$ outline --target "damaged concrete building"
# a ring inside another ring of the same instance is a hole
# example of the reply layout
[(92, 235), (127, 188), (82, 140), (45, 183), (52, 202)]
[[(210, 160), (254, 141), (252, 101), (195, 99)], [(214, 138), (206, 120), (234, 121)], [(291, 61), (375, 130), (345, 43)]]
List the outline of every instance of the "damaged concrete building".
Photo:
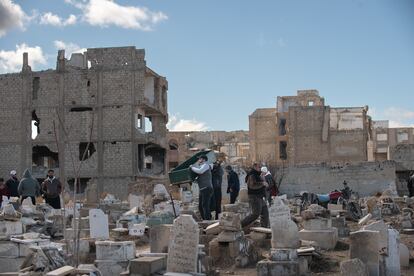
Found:
[(250, 151), (249, 134), (247, 131), (232, 131), (228, 132), (224, 131), (194, 131), (190, 132), (180, 131), (169, 131), (167, 134), (168, 146), (167, 155), (169, 171), (175, 167), (180, 163), (191, 157), (194, 153), (204, 149), (211, 149), (220, 153), (225, 161), (234, 164), (238, 164), (242, 165), (250, 162), (249, 155)]
[(318, 90), (299, 90), (296, 96), (289, 96), (277, 97), (277, 108), (258, 109), (249, 116), (251, 154), (253, 159), (277, 164), (286, 163), (290, 165), (301, 164), (311, 164), (325, 162), (350, 162), (367, 160), (367, 143), (369, 139), (370, 119), (367, 115), (367, 107), (357, 107), (335, 108), (325, 105), (324, 98), (319, 96)]
[(20, 175), (25, 168), (32, 168), (34, 176), (40, 180), (44, 178), (48, 169), (54, 169), (63, 182), (72, 190), (75, 177), (81, 161), (82, 165), (79, 173), (80, 181), (80, 192), (83, 192), (88, 183), (96, 182), (99, 192), (105, 191), (124, 199), (128, 194), (128, 185), (142, 177), (151, 176), (164, 177), (166, 170), (166, 124), (168, 120), (167, 105), (167, 80), (146, 66), (145, 51), (134, 47), (117, 47), (115, 48), (90, 48), (85, 53), (72, 54), (71, 59), (66, 59), (64, 49), (58, 52), (56, 69), (35, 72), (30, 69), (28, 53), (24, 53), (22, 71), (18, 73), (0, 75), (1, 112), (0, 117), (0, 155), (8, 157), (0, 159), (0, 174), (7, 177), (9, 170), (16, 169)]

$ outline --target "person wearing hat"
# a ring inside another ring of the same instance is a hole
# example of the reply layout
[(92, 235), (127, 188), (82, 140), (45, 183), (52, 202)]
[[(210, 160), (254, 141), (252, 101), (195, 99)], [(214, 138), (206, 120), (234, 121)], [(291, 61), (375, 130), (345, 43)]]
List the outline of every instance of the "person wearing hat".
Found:
[(10, 197), (19, 197), (18, 188), (19, 183), (19, 179), (17, 178), (17, 174), (16, 170), (12, 170), (10, 173), (10, 178), (6, 181), (6, 185), (10, 194)]
[(227, 167), (226, 165), (226, 169), (228, 176), (227, 175), (228, 184), (227, 189), (227, 193), (230, 193), (230, 204), (234, 204), (238, 196), (240, 188), (239, 176), (237, 174), (229, 164)]
[(270, 207), (272, 204), (272, 196), (276, 196), (276, 184), (274, 180), (272, 175), (266, 166), (262, 166), (261, 169), (262, 175), (267, 183), (268, 185), (266, 189), (266, 198)]
[(208, 159), (207, 155), (203, 155), (199, 157), (196, 163), (190, 166), (191, 170), (198, 175), (196, 179), (199, 187), (199, 211), (201, 216), (203, 220), (211, 220), (211, 216), (210, 205), (211, 199), (213, 192), (212, 179), (211, 166), (207, 163)]

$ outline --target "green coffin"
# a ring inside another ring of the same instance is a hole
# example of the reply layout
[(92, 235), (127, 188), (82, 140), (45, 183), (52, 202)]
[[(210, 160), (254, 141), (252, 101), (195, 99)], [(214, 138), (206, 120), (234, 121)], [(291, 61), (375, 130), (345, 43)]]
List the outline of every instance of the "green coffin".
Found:
[(169, 179), (171, 184), (176, 184), (174, 185), (188, 183), (194, 181), (197, 175), (191, 171), (189, 167), (197, 161), (199, 157), (203, 155), (207, 155), (209, 164), (215, 162), (216, 160), (214, 152), (211, 150), (207, 150), (205, 151), (201, 151), (195, 154), (191, 157), (177, 166), (176, 168), (172, 169), (169, 173)]

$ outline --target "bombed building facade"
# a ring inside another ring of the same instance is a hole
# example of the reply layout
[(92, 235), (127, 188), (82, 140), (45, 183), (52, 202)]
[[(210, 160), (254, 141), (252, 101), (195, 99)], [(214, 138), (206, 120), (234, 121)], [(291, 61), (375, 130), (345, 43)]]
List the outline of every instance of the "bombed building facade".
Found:
[(169, 171), (175, 167), (180, 163), (191, 157), (194, 153), (204, 149), (210, 149), (214, 150), (220, 154), (222, 159), (229, 163), (243, 165), (250, 163), (250, 150), (249, 135), (248, 131), (187, 131), (169, 131), (167, 134), (168, 146), (167, 153), (168, 165)]
[(318, 90), (299, 90), (296, 96), (289, 96), (277, 97), (277, 108), (258, 109), (249, 116), (251, 155), (253, 160), (279, 164), (286, 163), (290, 165), (303, 164), (311, 164), (325, 162), (345, 162), (366, 161), (368, 156), (367, 145), (369, 138), (370, 120), (367, 114), (367, 107), (357, 107), (335, 108), (325, 105), (324, 98), (319, 96)]
[(99, 192), (106, 191), (124, 199), (128, 194), (128, 184), (135, 182), (142, 177), (151, 176), (164, 177), (166, 170), (166, 124), (168, 120), (167, 105), (167, 94), (168, 84), (166, 78), (159, 75), (146, 66), (145, 51), (134, 47), (119, 47), (115, 48), (92, 48), (81, 54), (73, 54), (69, 60), (65, 58), (64, 49), (58, 52), (56, 70), (32, 71), (27, 53), (23, 54), (23, 67), (20, 73), (6, 74), (0, 75), (0, 95), (1, 99), (0, 128), (0, 155), (4, 157), (0, 161), (0, 175), (7, 177), (10, 170), (17, 169), (19, 176), (25, 168), (31, 168), (35, 177), (41, 179), (45, 177), (48, 169), (53, 169), (63, 182), (72, 190), (75, 177), (79, 174), (80, 188), (79, 192), (83, 192), (88, 183), (95, 182)]

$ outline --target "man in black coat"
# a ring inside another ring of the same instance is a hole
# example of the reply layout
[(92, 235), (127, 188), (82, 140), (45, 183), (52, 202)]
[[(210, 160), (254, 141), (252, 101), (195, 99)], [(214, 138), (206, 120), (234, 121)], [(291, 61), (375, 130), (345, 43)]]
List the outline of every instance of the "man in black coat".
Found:
[(234, 204), (238, 196), (240, 188), (240, 184), (238, 175), (237, 174), (229, 164), (227, 167), (226, 165), (226, 169), (228, 176), (227, 175), (228, 184), (227, 189), (227, 193), (230, 193), (230, 204)]
[(10, 193), (10, 197), (18, 197), (20, 196), (18, 192), (19, 180), (17, 177), (17, 173), (16, 170), (12, 170), (10, 173), (10, 178), (6, 181), (6, 185)]

